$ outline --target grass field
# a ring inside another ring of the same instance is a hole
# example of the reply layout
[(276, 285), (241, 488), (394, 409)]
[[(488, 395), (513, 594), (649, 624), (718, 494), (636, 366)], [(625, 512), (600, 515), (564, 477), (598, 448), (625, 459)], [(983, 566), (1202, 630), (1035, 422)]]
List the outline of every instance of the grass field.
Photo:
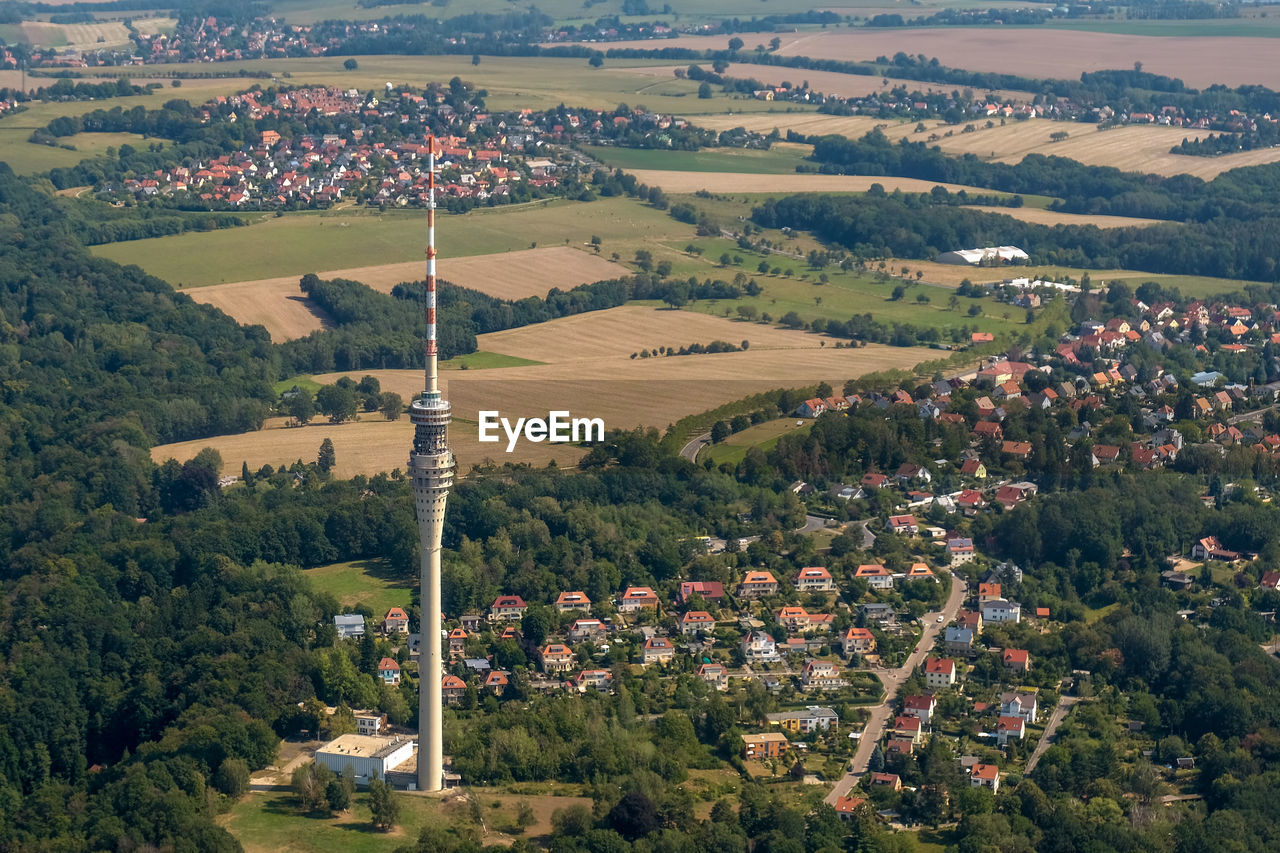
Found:
[[(645, 425), (663, 429), (683, 417), (766, 390), (807, 385), (822, 380), (834, 383), (879, 370), (907, 368), (938, 353), (928, 349), (875, 346), (838, 350), (832, 340), (806, 333), (728, 320), (699, 313), (633, 305), (555, 320), (534, 326), (480, 336), (480, 351), (535, 361), (542, 364), (446, 372), (441, 379), (455, 416), (449, 439), (463, 473), (485, 460), (575, 465), (583, 450), (569, 445), (521, 442), (508, 455), (505, 443), (480, 443), (478, 425), (480, 410), (496, 409), (511, 419), (567, 409), (575, 417), (602, 418), (607, 429)], [(304, 428), (285, 428), (283, 418), (271, 419), (263, 431), (160, 446), (152, 450), (153, 459), (188, 459), (208, 445), (219, 450), (227, 470), (236, 470), (246, 461), (251, 469), (314, 458), (324, 437), (334, 441), (338, 476), (404, 468), (413, 429), (406, 417), (391, 423), (371, 414), (358, 422), (335, 426), (320, 422)], [(745, 352), (631, 359), (638, 349), (717, 341), (752, 342)], [(421, 390), (422, 374), (419, 370), (361, 371), (379, 378), (382, 388), (411, 399)], [(313, 377), (322, 384), (334, 383), (339, 373)]]
[[(337, 817), (316, 817), (300, 815), (292, 793), (272, 791), (250, 793), (217, 820), (242, 844), (247, 853), (314, 853), (318, 851), (341, 851), (345, 853), (387, 853), (413, 843), (424, 826), (445, 824), (462, 825), (471, 821), (465, 795), (454, 794), (443, 800), (419, 794), (397, 792), (402, 814), (397, 828), (390, 834), (372, 831), (366, 793), (359, 791), (349, 812)], [(513, 818), (521, 801), (529, 803), (536, 821), (522, 836), (536, 838), (550, 834), (552, 812), (574, 804), (592, 805), (589, 798), (548, 794), (518, 794), (496, 789), (469, 788), (466, 793), (479, 799), (484, 827), (477, 833), (485, 844), (509, 845), (513, 840)], [(555, 789), (554, 783), (541, 787)]]
[(383, 562), (375, 559), (332, 564), (305, 570), (304, 574), (317, 591), (331, 594), (345, 609), (365, 604), (379, 619), (392, 607), (407, 608), (410, 603), (411, 590), (417, 586), (418, 579), (412, 572), (401, 574), (394, 571)]
[(784, 434), (803, 434), (812, 426), (813, 420), (798, 421), (794, 418), (781, 418), (753, 426), (732, 435), (721, 443), (707, 447), (699, 455), (699, 462), (709, 458), (716, 466), (723, 463), (736, 464), (743, 459), (748, 449), (752, 447), (759, 447), (763, 450), (770, 450)]
[[(319, 84), (380, 90), (388, 81), (422, 86), (459, 76), (487, 91), (486, 103), (493, 109), (550, 108), (566, 102), (577, 107), (612, 109), (622, 102), (660, 112), (684, 115), (733, 110), (770, 110), (774, 104), (743, 97), (731, 97), (718, 92), (710, 99), (697, 98), (697, 81), (638, 76), (626, 70), (637, 65), (671, 64), (642, 60), (607, 60), (602, 68), (592, 69), (585, 60), (538, 57), (484, 57), (477, 67), (455, 56), (376, 56), (357, 56), (358, 69), (349, 72), (342, 67), (348, 57), (255, 60), (227, 64), (229, 70), (267, 71), (280, 76), (288, 75), (292, 85)], [(156, 68), (207, 73), (208, 64), (189, 63)], [(388, 14), (385, 6), (377, 10), (376, 18)], [(410, 14), (406, 7), (397, 7), (396, 13)]]
[[(381, 214), (360, 209), (263, 217), (259, 223), (249, 227), (125, 242), (93, 247), (94, 254), (126, 264), (134, 263), (180, 288), (302, 274), (320, 269), (331, 270), (397, 263), (420, 264), (425, 244), (425, 217), (421, 212), (398, 211)], [(585, 245), (593, 235), (602, 237), (604, 257), (618, 251), (624, 259), (632, 257), (635, 250), (654, 241), (686, 239), (694, 234), (693, 227), (670, 218), (666, 213), (625, 197), (586, 203), (565, 201), (480, 209), (461, 216), (442, 215), (437, 226), (438, 276), (452, 281), (452, 258), (529, 249), (532, 243), (542, 247)]]
[[(628, 269), (586, 251), (562, 246), (551, 248), (449, 259), (447, 281), (506, 299), (518, 299), (531, 296), (545, 297), (552, 288), (568, 290), (578, 285), (628, 275)], [(299, 274), (272, 278), (193, 288), (186, 291), (194, 300), (215, 306), (242, 323), (263, 325), (275, 341), (291, 340), (331, 326), (329, 319), (322, 310), (304, 298), (299, 289)], [(425, 274), (423, 262), (419, 261), (319, 272), (320, 278), (343, 278), (362, 282), (377, 290), (389, 293), (397, 283), (422, 279)]]
[(730, 172), (738, 174), (767, 175), (794, 174), (797, 166), (806, 162), (806, 158), (811, 152), (811, 146), (776, 142), (769, 150), (730, 148), (712, 148), (695, 151), (670, 151), (658, 149), (643, 149), (585, 146), (586, 152), (607, 165), (628, 170), (665, 170), (699, 172)]
[[(33, 130), (46, 126), (52, 119), (62, 115), (77, 116), (99, 109), (109, 110), (117, 106), (128, 109), (138, 106), (154, 109), (179, 96), (198, 104), (216, 94), (226, 94), (245, 89), (255, 82), (242, 78), (220, 79), (183, 81), (183, 87), (174, 90), (165, 79), (163, 87), (148, 95), (74, 102), (33, 102), (22, 112), (0, 119), (0, 161), (5, 161), (19, 174), (32, 174), (52, 168), (72, 165), (113, 145), (127, 141), (131, 144), (148, 144), (152, 141), (130, 134), (82, 134), (62, 140), (77, 147), (76, 152), (27, 142)], [(0, 72), (0, 86), (17, 86), (19, 72)], [(53, 79), (29, 77), (28, 88), (52, 84)], [(144, 85), (148, 78), (134, 77), (135, 84)]]
[[(1039, 78), (1075, 79), (1084, 71), (1128, 68), (1140, 60), (1145, 71), (1179, 78), (1198, 89), (1219, 83), (1231, 86), (1253, 83), (1280, 89), (1280, 65), (1273, 61), (1275, 45), (1269, 38), (1190, 34), (1184, 31), (1202, 22), (1184, 21), (1182, 34), (1164, 36), (1132, 35), (1119, 32), (1091, 32), (1054, 28), (979, 27), (868, 29), (839, 28), (783, 34), (779, 55), (806, 56), (817, 59), (867, 60), (902, 52), (936, 58), (944, 65), (975, 71), (1010, 73)], [(664, 48), (725, 49), (730, 35), (687, 36), (663, 42)], [(620, 42), (609, 45), (616, 48), (648, 45), (652, 42)]]

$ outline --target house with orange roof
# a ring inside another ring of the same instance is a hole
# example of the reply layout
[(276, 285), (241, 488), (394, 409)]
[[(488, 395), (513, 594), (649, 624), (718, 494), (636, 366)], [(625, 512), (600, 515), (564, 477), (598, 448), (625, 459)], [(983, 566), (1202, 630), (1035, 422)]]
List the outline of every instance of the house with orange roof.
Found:
[(383, 623), (384, 632), (388, 634), (396, 633), (401, 634), (407, 634), (409, 627), (409, 618), (406, 612), (400, 607), (393, 607), (388, 610)]
[(1002, 664), (1007, 669), (1019, 673), (1025, 673), (1031, 669), (1031, 665), (1029, 652), (1025, 650), (1007, 648), (1002, 651)]
[(453, 706), (459, 705), (466, 692), (466, 683), (456, 675), (447, 674), (442, 677), (441, 683), (442, 697), (445, 704)]
[(865, 580), (871, 589), (891, 589), (894, 585), (894, 579), (892, 574), (885, 566), (878, 564), (864, 564), (859, 566), (855, 572), (855, 578)]
[(850, 627), (842, 639), (844, 656), (865, 655), (875, 651), (876, 647), (876, 641), (872, 632), (868, 628)]
[(778, 590), (778, 582), (772, 573), (768, 571), (752, 571), (747, 573), (738, 588), (737, 595), (741, 598), (758, 598), (770, 595), (776, 594)]
[(501, 697), (505, 692), (509, 682), (509, 673), (499, 670), (491, 670), (487, 675), (484, 682), (484, 688), (491, 691)]
[(659, 599), (656, 593), (649, 587), (629, 587), (625, 591), (618, 604), (618, 611), (622, 613), (633, 613), (646, 608), (657, 610), (659, 606)]
[(848, 796), (842, 796), (837, 798), (834, 808), (838, 816), (843, 820), (850, 821), (855, 820), (866, 802), (866, 798), (862, 797)]
[(451, 630), (448, 635), (448, 646), (449, 654), (455, 656), (459, 656), (465, 653), (465, 645), (469, 635), (467, 631), (460, 626)]
[(709, 633), (715, 628), (715, 619), (706, 611), (689, 611), (682, 615), (678, 621), (681, 633), (685, 636), (692, 636), (702, 633)]
[(567, 591), (559, 594), (555, 603), (556, 609), (560, 612), (580, 611), (585, 613), (590, 611), (591, 602), (584, 592), (578, 591)]
[(802, 592), (825, 592), (834, 590), (835, 586), (832, 576), (826, 568), (820, 567), (807, 567), (800, 570), (795, 581), (795, 588)]
[(718, 691), (724, 691), (728, 689), (728, 671), (722, 664), (714, 663), (706, 663), (701, 665), (697, 671), (697, 676)]
[(557, 643), (552, 643), (545, 646), (540, 653), (540, 662), (544, 672), (551, 674), (561, 674), (567, 672), (575, 666), (575, 657), (573, 653), (567, 646)]
[(999, 771), (995, 765), (985, 764), (975, 764), (970, 773), (971, 787), (987, 787), (994, 793), (998, 793), (999, 781)]
[(675, 649), (670, 640), (664, 637), (649, 637), (645, 642), (642, 654), (642, 661), (644, 665), (670, 662), (674, 657)]

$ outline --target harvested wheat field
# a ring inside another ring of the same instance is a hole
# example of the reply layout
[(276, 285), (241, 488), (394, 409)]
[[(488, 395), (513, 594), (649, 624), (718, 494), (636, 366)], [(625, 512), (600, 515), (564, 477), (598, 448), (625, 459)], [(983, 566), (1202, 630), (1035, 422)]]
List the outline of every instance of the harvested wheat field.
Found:
[[(741, 126), (765, 134), (776, 128), (785, 134), (789, 130), (810, 136), (835, 134), (857, 139), (877, 127), (891, 139), (903, 138), (936, 146), (953, 155), (972, 153), (980, 158), (1016, 163), (1029, 153), (1067, 157), (1087, 165), (1110, 166), (1124, 170), (1164, 175), (1187, 174), (1207, 179), (1234, 168), (1280, 161), (1280, 147), (1213, 157), (1202, 157), (1170, 154), (1170, 149), (1184, 139), (1200, 139), (1211, 131), (1148, 125), (1130, 125), (1099, 132), (1093, 124), (1042, 120), (1008, 121), (1002, 126), (996, 118), (993, 127), (985, 128), (986, 119), (973, 119), (975, 131), (963, 133), (964, 125), (954, 126), (938, 121), (924, 121), (927, 131), (916, 132), (917, 121), (891, 122), (868, 116), (833, 116), (810, 113), (701, 115), (690, 120), (697, 125), (719, 131)], [(1049, 136), (1057, 132), (1068, 132), (1068, 138), (1054, 143)]]
[[(837, 349), (829, 338), (696, 314), (637, 306), (627, 306), (480, 337), (480, 347), (505, 354), (537, 353), (545, 365), (446, 372), (442, 380), (455, 417), (450, 439), (463, 471), (487, 458), (516, 462), (573, 464), (582, 451), (563, 445), (519, 443), (514, 453), (506, 454), (505, 445), (479, 442), (479, 411), (496, 410), (511, 419), (564, 410), (579, 418), (601, 418), (607, 428), (629, 428), (642, 425), (663, 429), (679, 419), (758, 392), (826, 380), (837, 385), (850, 378), (881, 370), (906, 369), (937, 354), (928, 349), (876, 346)], [(246, 462), (252, 468), (314, 458), (324, 437), (334, 440), (339, 474), (374, 473), (404, 466), (412, 433), (407, 418), (389, 423), (367, 414), (366, 419), (352, 424), (285, 428), (282, 419), (273, 419), (263, 431), (160, 446), (152, 450), (153, 459), (189, 458), (206, 446), (218, 449), (229, 472)], [(718, 340), (753, 342), (747, 351), (701, 355), (630, 358), (639, 346), (681, 346)], [(423, 372), (415, 370), (358, 371), (379, 378), (383, 389), (398, 392), (407, 400), (421, 392)], [(343, 374), (326, 374), (314, 378), (327, 385)], [(601, 327), (590, 329), (593, 318)]]
[[(797, 86), (806, 81), (811, 89), (825, 94), (848, 98), (887, 92), (898, 86), (905, 86), (909, 92), (938, 92), (949, 93), (956, 90), (956, 86), (889, 77), (887, 84), (882, 76), (849, 74), (748, 63), (731, 63), (725, 73), (727, 77), (754, 79), (771, 86), (778, 86), (787, 81)], [(688, 68), (688, 64), (663, 66), (640, 66), (615, 69), (621, 72), (660, 79), (673, 79), (675, 70)], [(1031, 93), (1012, 90), (993, 90), (997, 97), (1007, 100), (1031, 100)], [(783, 110), (793, 105), (783, 102), (778, 104), (778, 109)], [(701, 123), (700, 119), (690, 116), (691, 121)]]
[(539, 324), (485, 334), (478, 337), (478, 349), (558, 365), (581, 363), (595, 364), (598, 359), (619, 358), (629, 359), (633, 352), (667, 346), (678, 348), (695, 343), (709, 344), (717, 339), (740, 345), (744, 339), (750, 342), (750, 351), (788, 349), (818, 349), (827, 339), (809, 333), (783, 329), (769, 325), (731, 320), (695, 312), (661, 309), (637, 305), (623, 306), (566, 317)]
[[(321, 418), (304, 427), (285, 427), (283, 418), (270, 418), (263, 430), (159, 446), (152, 449), (152, 458), (159, 463), (171, 457), (185, 462), (205, 447), (216, 448), (222, 456), (224, 472), (238, 473), (244, 462), (254, 471), (267, 464), (274, 466), (287, 465), (299, 459), (310, 462), (316, 459), (320, 445), (325, 438), (331, 439), (335, 449), (335, 475), (342, 477), (391, 471), (396, 468), (405, 469), (413, 436), (413, 428), (407, 416), (395, 421), (387, 421), (379, 415), (364, 414), (360, 421), (337, 425), (328, 424)], [(575, 466), (584, 451), (575, 446), (520, 443), (512, 454), (504, 453), (505, 445), (479, 444), (475, 426), (456, 422), (450, 432), (450, 443), (462, 474), (489, 458), (499, 462), (527, 462), (542, 466), (553, 460), (561, 466)]]
[(1140, 227), (1156, 224), (1163, 220), (1106, 215), (1078, 214), (1026, 207), (1018, 208), (974, 206), (969, 209), (1004, 215), (1026, 222), (1045, 225), (1091, 225), (1101, 228)]
[[(439, 271), (441, 279), (504, 299), (519, 299), (531, 296), (545, 297), (552, 288), (567, 290), (582, 284), (628, 275), (630, 270), (603, 258), (566, 246), (441, 260)], [(243, 324), (263, 324), (276, 342), (298, 338), (327, 327), (327, 317), (301, 296), (298, 275), (186, 289), (185, 293), (200, 302), (216, 306)], [(399, 283), (423, 279), (425, 272), (424, 262), (409, 262), (318, 272), (319, 277), (356, 280), (387, 294)]]
[(218, 308), (243, 325), (263, 325), (276, 343), (296, 339), (332, 326), (327, 314), (304, 297), (299, 288), (298, 277), (232, 283), (183, 291), (194, 300)]
[[(936, 58), (944, 65), (968, 70), (1009, 73), (1039, 78), (1077, 79), (1082, 71), (1131, 68), (1135, 61), (1143, 62), (1143, 71), (1179, 78), (1192, 87), (1203, 88), (1218, 82), (1229, 86), (1257, 84), (1280, 89), (1280, 63), (1275, 62), (1275, 42), (1270, 38), (1199, 36), (1141, 36), (1044, 28), (980, 27), (925, 28), (915, 27), (898, 29), (879, 28), (781, 34), (780, 55), (865, 62), (900, 52)], [(713, 36), (685, 36), (660, 42), (661, 47), (724, 50), (731, 35)], [(608, 49), (654, 49), (653, 41), (611, 42)], [(791, 76), (802, 77), (804, 72), (798, 69)]]
[(64, 47), (71, 50), (84, 51), (131, 45), (129, 30), (121, 22), (62, 24), (29, 21), (20, 25), (24, 40), (33, 46)]

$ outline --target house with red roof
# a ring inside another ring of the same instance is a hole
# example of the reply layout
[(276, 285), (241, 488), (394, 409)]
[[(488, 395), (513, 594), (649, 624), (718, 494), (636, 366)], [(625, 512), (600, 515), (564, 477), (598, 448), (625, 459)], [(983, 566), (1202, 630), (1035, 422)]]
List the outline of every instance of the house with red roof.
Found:
[(389, 685), (398, 685), (401, 680), (401, 669), (397, 661), (389, 657), (383, 657), (379, 663), (377, 669), (378, 676), (383, 683)]
[(400, 607), (391, 607), (384, 618), (383, 627), (385, 633), (390, 634), (394, 633), (407, 634), (409, 627), (409, 618), (406, 612)]
[(509, 621), (522, 619), (524, 613), (527, 609), (527, 603), (519, 596), (511, 595), (509, 596), (499, 596), (491, 606), (490, 611), (490, 620), (495, 621), (505, 620)]
[(924, 670), (926, 686), (932, 689), (943, 689), (954, 684), (957, 680), (955, 660), (941, 658), (927, 657), (924, 664)]
[(1031, 669), (1031, 664), (1028, 650), (1005, 648), (1002, 653), (1002, 663), (1005, 668), (1014, 672), (1021, 673), (1025, 673)]

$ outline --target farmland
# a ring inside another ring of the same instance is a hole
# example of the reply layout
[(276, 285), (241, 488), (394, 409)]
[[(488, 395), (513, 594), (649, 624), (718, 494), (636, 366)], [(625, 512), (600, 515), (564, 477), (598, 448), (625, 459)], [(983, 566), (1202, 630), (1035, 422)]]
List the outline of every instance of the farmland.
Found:
[[(661, 429), (687, 415), (773, 388), (805, 386), (823, 379), (835, 383), (866, 373), (912, 366), (934, 354), (929, 349), (876, 346), (837, 349), (832, 340), (802, 332), (728, 320), (697, 313), (631, 305), (479, 337), (482, 351), (546, 362), (538, 365), (446, 372), (443, 385), (456, 417), (449, 437), (462, 472), (486, 460), (574, 465), (583, 450), (567, 445), (519, 443), (510, 455), (504, 444), (479, 443), (479, 410), (499, 408), (505, 417), (543, 415), (552, 410), (566, 410), (578, 417), (601, 417), (608, 429), (647, 425)], [(218, 449), (229, 472), (246, 462), (252, 468), (314, 458), (322, 440), (328, 436), (335, 445), (337, 474), (374, 473), (404, 466), (413, 430), (407, 418), (389, 422), (374, 414), (341, 426), (318, 422), (306, 427), (286, 427), (283, 418), (272, 419), (264, 430), (155, 447), (153, 459), (188, 459), (207, 445)], [(678, 347), (717, 340), (752, 342), (749, 351), (685, 356), (631, 357), (640, 348)], [(421, 389), (422, 371), (366, 371), (380, 380), (382, 388), (412, 399)], [(335, 381), (339, 374), (315, 376), (322, 385)]]
[[(357, 56), (358, 70), (345, 70), (343, 56), (296, 59), (262, 59), (235, 63), (234, 68), (289, 76), (293, 85), (323, 84), (381, 90), (388, 81), (423, 86), (430, 82), (445, 82), (457, 75), (487, 91), (486, 103), (493, 109), (548, 109), (566, 101), (580, 107), (611, 109), (624, 102), (657, 111), (684, 115), (728, 110), (769, 111), (775, 104), (746, 98), (734, 98), (718, 93), (709, 99), (697, 98), (698, 82), (673, 78), (657, 80), (629, 73), (626, 68), (648, 64), (671, 65), (644, 60), (608, 60), (602, 68), (592, 69), (585, 60), (542, 57), (484, 57), (478, 67), (455, 56), (375, 56)], [(163, 69), (203, 73), (209, 71), (207, 63), (156, 66)], [(383, 8), (376, 17), (387, 14)]]
[[(811, 113), (701, 116), (693, 119), (693, 123), (716, 131), (739, 127), (768, 134), (776, 128), (784, 134), (789, 130), (809, 136), (833, 134), (857, 138), (878, 127), (890, 138), (923, 142), (936, 135), (930, 143), (953, 155), (973, 154), (981, 158), (1016, 163), (1029, 153), (1067, 157), (1081, 163), (1163, 175), (1188, 174), (1207, 179), (1234, 168), (1280, 161), (1280, 148), (1269, 148), (1212, 158), (1170, 154), (1170, 148), (1185, 139), (1199, 139), (1210, 132), (1171, 127), (1130, 125), (1099, 132), (1095, 125), (1055, 122), (1039, 119), (1001, 123), (997, 118), (989, 129), (981, 118), (974, 120), (971, 133), (939, 121), (924, 122), (925, 132), (916, 132), (916, 122), (889, 122), (869, 116), (834, 116)], [(1070, 137), (1058, 142), (1051, 141), (1050, 135), (1063, 130)]]
[[(133, 263), (181, 288), (303, 274), (320, 269), (332, 270), (398, 263), (420, 264), (425, 244), (425, 217), (421, 212), (397, 211), (383, 214), (357, 209), (267, 217), (250, 227), (124, 242), (93, 247), (94, 254), (126, 264)], [(450, 258), (529, 249), (533, 243), (541, 246), (586, 245), (592, 236), (601, 236), (605, 255), (617, 251), (625, 258), (652, 241), (687, 239), (695, 229), (671, 218), (663, 212), (622, 197), (588, 203), (557, 201), (479, 209), (465, 215), (439, 218), (440, 277), (454, 281)]]
[(811, 146), (776, 142), (770, 149), (710, 148), (694, 151), (672, 151), (615, 147), (585, 146), (586, 152), (607, 165), (628, 170), (647, 170), (656, 169), (701, 172), (729, 172), (755, 175), (794, 174), (797, 166), (803, 163), (811, 151)]
[[(626, 268), (584, 251), (561, 246), (549, 248), (449, 259), (447, 281), (505, 299), (518, 299), (532, 296), (545, 297), (552, 288), (567, 290), (578, 285), (630, 274)], [(275, 341), (294, 339), (328, 327), (328, 317), (300, 294), (298, 282), (299, 274), (272, 278), (192, 288), (186, 291), (194, 300), (215, 306), (242, 323), (264, 325)], [(323, 271), (317, 273), (322, 279), (343, 278), (362, 282), (379, 291), (388, 292), (398, 283), (421, 280), (425, 272), (422, 261)]]
[(716, 465), (726, 463), (735, 464), (741, 461), (750, 447), (758, 447), (762, 450), (770, 450), (784, 434), (805, 434), (814, 421), (783, 417), (752, 426), (730, 436), (720, 443), (705, 448), (699, 455), (699, 460), (709, 459)]
[[(1049, 28), (990, 27), (914, 28), (843, 29), (783, 34), (779, 55), (844, 60), (869, 60), (899, 52), (936, 58), (944, 65), (976, 71), (989, 71), (1043, 78), (1076, 79), (1081, 72), (1130, 67), (1134, 61), (1141, 61), (1145, 71), (1183, 79), (1190, 86), (1259, 84), (1280, 89), (1280, 66), (1274, 62), (1275, 43), (1268, 37), (1238, 37), (1184, 34), (1173, 36), (1155, 36)], [(662, 46), (702, 50), (727, 48), (727, 36), (688, 36), (661, 42)], [(652, 47), (653, 42), (612, 42), (609, 47)], [(1204, 23), (1182, 21), (1183, 29)], [(791, 76), (803, 77), (803, 70), (795, 69)]]
[[(747, 63), (730, 63), (725, 73), (726, 77), (754, 79), (773, 87), (788, 82), (798, 85), (806, 80), (812, 89), (830, 95), (848, 98), (865, 96), (903, 86), (910, 91), (951, 91), (956, 87), (880, 75), (859, 75)], [(671, 78), (677, 68), (686, 69), (687, 65), (638, 66), (625, 69), (626, 73), (657, 78)], [(1032, 93), (1002, 89), (990, 91), (1001, 99), (1031, 100)], [(807, 107), (798, 104), (774, 102), (776, 111), (787, 111), (804, 116)]]

